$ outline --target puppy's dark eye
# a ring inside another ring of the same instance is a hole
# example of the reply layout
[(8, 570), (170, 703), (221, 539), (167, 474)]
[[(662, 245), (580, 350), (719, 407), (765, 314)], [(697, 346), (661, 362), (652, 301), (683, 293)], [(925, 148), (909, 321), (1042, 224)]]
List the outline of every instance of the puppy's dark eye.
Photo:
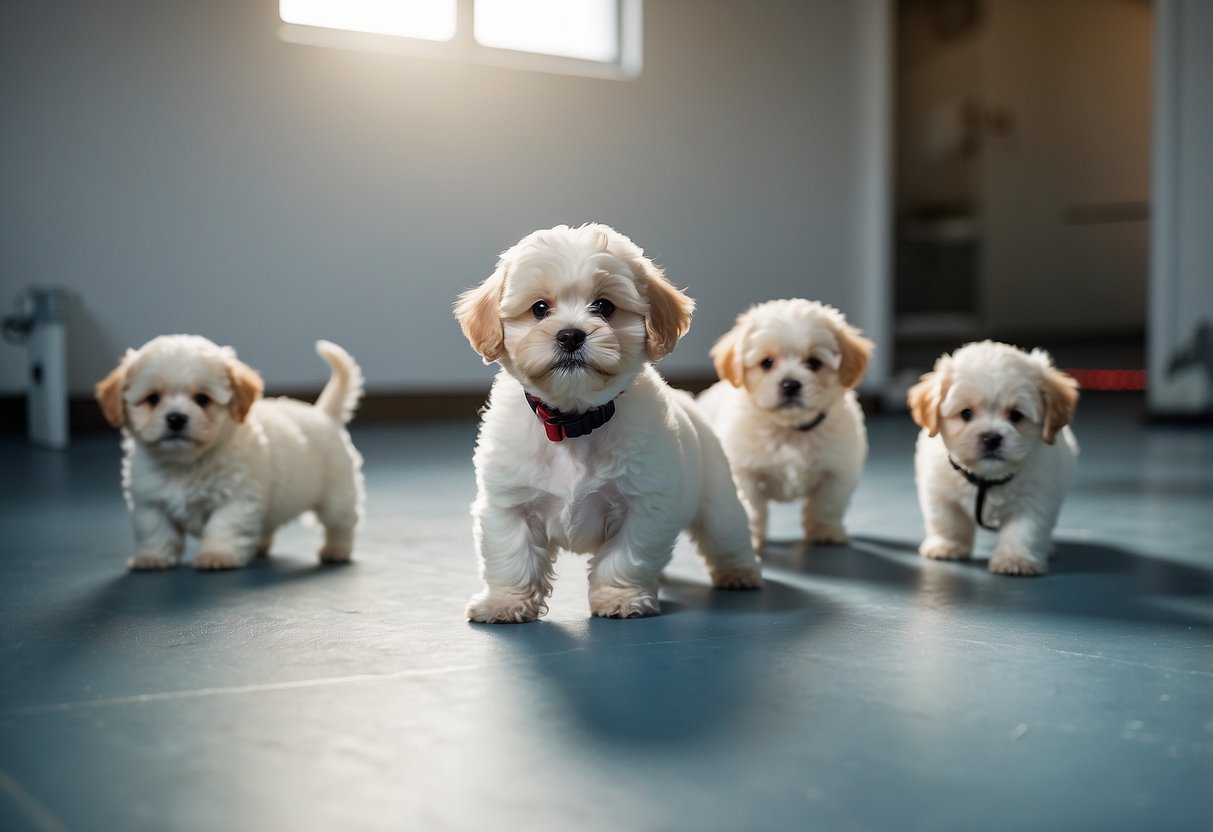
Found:
[(148, 406), (153, 408), (157, 406), (161, 399), (160, 395), (156, 393), (148, 394), (144, 401)]
[(551, 312), (551, 306), (545, 301), (541, 300), (536, 302), (532, 305), (531, 310), (535, 318), (540, 320), (546, 317)]
[(972, 409), (966, 408), (961, 411), (959, 415), (963, 422), (970, 422), (974, 415)]
[(193, 396), (193, 401), (200, 407), (205, 408), (211, 403), (211, 399), (206, 393), (200, 393)]
[(601, 298), (594, 301), (589, 307), (592, 314), (605, 319), (609, 319), (616, 309), (615, 305), (610, 301), (604, 298)]
[(1012, 409), (1008, 414), (1008, 419), (1013, 423), (1017, 423), (1021, 421), (1024, 417), (1023, 413), (1017, 409)]
[(813, 372), (817, 372), (822, 366), (822, 362), (816, 357), (810, 357), (806, 362), (806, 366)]
[(759, 366), (765, 371), (769, 371), (773, 366), (774, 362), (772, 358), (766, 357), (761, 361)]

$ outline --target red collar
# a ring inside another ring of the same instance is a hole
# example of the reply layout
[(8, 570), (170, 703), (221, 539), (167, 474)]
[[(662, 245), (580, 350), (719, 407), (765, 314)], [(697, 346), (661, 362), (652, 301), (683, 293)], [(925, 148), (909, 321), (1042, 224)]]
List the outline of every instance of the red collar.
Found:
[(615, 405), (613, 400), (579, 414), (565, 414), (558, 410), (549, 406), (540, 399), (524, 391), (527, 402), (542, 424), (548, 439), (553, 442), (559, 442), (566, 438), (575, 438), (586, 435), (607, 423), (614, 415)]

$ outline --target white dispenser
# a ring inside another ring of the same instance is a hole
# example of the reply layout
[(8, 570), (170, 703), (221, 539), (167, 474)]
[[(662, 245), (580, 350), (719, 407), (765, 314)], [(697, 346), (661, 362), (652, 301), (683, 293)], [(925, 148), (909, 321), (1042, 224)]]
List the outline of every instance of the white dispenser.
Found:
[(67, 290), (53, 287), (31, 286), (18, 297), (14, 313), (3, 320), (3, 335), (8, 342), (26, 345), (28, 367), (27, 398), (28, 434), (33, 443), (55, 449), (66, 449), (69, 441), (67, 355), (67, 327), (70, 296)]

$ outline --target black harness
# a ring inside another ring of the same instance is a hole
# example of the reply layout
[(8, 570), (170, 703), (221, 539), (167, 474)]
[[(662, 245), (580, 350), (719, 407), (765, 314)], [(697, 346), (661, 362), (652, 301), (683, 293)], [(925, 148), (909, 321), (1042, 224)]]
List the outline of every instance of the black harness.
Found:
[(983, 520), (983, 510), (987, 491), (991, 488), (1005, 484), (1014, 478), (1014, 473), (999, 479), (986, 479), (964, 468), (954, 461), (949, 454), (948, 460), (954, 470), (961, 474), (967, 482), (976, 487), (975, 517), (978, 524), (981, 528), (991, 531), (998, 531), (999, 527), (987, 525)]
[(823, 411), (810, 421), (796, 427), (795, 430), (802, 432), (806, 432), (810, 431), (819, 425), (823, 421), (827, 414)]

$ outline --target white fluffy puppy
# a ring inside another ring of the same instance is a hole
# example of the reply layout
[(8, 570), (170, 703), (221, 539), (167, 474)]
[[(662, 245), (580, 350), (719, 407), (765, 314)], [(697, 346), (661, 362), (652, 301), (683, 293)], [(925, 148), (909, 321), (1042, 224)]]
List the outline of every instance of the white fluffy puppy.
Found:
[(863, 414), (853, 390), (866, 371), (873, 345), (834, 308), (816, 301), (789, 299), (760, 303), (739, 316), (733, 328), (718, 340), (710, 352), (721, 381), (700, 394), (700, 402), (721, 439), (749, 522), (753, 547), (759, 550), (766, 535), (769, 500), (788, 501), (803, 499), (802, 518), (806, 541), (838, 545), (848, 541), (842, 518), (862, 471), (867, 453), (867, 437)]
[(589, 555), (589, 603), (593, 615), (622, 618), (659, 614), (658, 583), (681, 529), (689, 529), (717, 587), (758, 588), (761, 577), (721, 446), (688, 395), (670, 389), (649, 363), (666, 356), (689, 327), (694, 302), (671, 285), (637, 245), (604, 224), (575, 227), (560, 226), (530, 234), (503, 254), (493, 275), (459, 298), (455, 313), (465, 335), (486, 363), (500, 363), (484, 414), (474, 458), (479, 492), (471, 511), (485, 589), (471, 600), (466, 615), (476, 622), (524, 622), (545, 613), (558, 549)]
[(1010, 575), (1038, 575), (1046, 573), (1052, 533), (1077, 460), (1078, 445), (1069, 426), (1078, 398), (1077, 381), (1053, 367), (1051, 356), (1040, 348), (1028, 353), (1003, 343), (988, 341), (964, 345), (951, 355), (944, 354), (907, 394), (913, 420), (921, 427), (915, 454), (916, 484), (928, 534), (918, 550), (923, 556), (938, 559), (967, 559), (971, 554), (977, 525), (998, 532), (998, 538), (988, 566), (992, 572)]
[(198, 569), (228, 569), (244, 566), (255, 553), (268, 553), (275, 529), (304, 512), (313, 510), (326, 531), (319, 557), (324, 562), (349, 561), (363, 500), (361, 460), (345, 428), (362, 394), (362, 373), (355, 361), (337, 345), (320, 340), (315, 347), (332, 368), (332, 376), (314, 406), (287, 398), (261, 399), (262, 381), (256, 372), (237, 359), (235, 351), (194, 335), (171, 335), (154, 338), (139, 349), (128, 351), (115, 370), (96, 386), (96, 397), (109, 423), (123, 429), (123, 486), (134, 522), (136, 553), (127, 564), (134, 570), (174, 568), (181, 559), (185, 534), (201, 537), (201, 549), (193, 564)]

